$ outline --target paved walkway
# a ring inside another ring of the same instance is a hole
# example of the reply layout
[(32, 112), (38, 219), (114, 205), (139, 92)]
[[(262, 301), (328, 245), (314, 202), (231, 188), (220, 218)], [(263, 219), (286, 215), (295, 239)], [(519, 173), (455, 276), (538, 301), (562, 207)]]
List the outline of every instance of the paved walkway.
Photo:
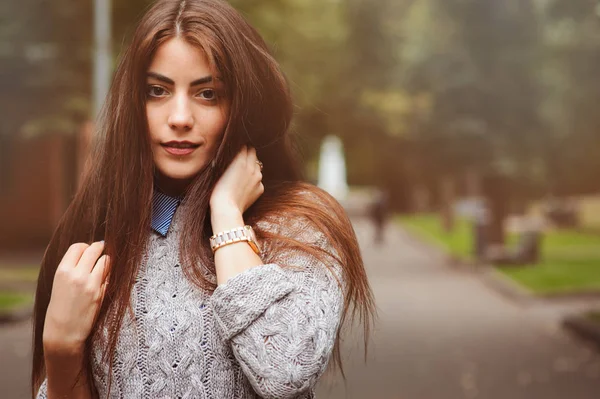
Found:
[(388, 230), (386, 246), (374, 247), (371, 243), (371, 228), (366, 221), (358, 220), (355, 225), (379, 310), (379, 321), (372, 339), (367, 366), (352, 340), (346, 346), (346, 364), (347, 388), (343, 388), (339, 379), (323, 379), (319, 391), (319, 398), (402, 399), (457, 399), (461, 398), (506, 399), (596, 399), (600, 397), (600, 354), (597, 350), (568, 335), (560, 326), (561, 316), (570, 308), (555, 304), (547, 306), (539, 303), (520, 305), (498, 294), (480, 281), (476, 274), (445, 267), (443, 259), (415, 241), (398, 228)]
[[(566, 310), (559, 306), (544, 306), (539, 304), (519, 305), (497, 294), (481, 282), (476, 275), (447, 268), (443, 259), (412, 240), (397, 228), (388, 231), (387, 242), (382, 248), (371, 245), (371, 226), (359, 219), (355, 224), (379, 310), (379, 321), (374, 332), (367, 366), (362, 361), (362, 352), (351, 336), (344, 345), (347, 386), (345, 390), (338, 379), (327, 376), (323, 378), (318, 391), (321, 399), (355, 398), (360, 399), (457, 399), (461, 398), (506, 399), (598, 399), (600, 390), (600, 356), (598, 351), (567, 335), (559, 326), (561, 314)], [(28, 381), (30, 348), (29, 321), (0, 328), (0, 397), (10, 399), (28, 398)]]
[(30, 391), (29, 384), (31, 365), (30, 367), (31, 349), (31, 321), (27, 320), (19, 323), (0, 326), (0, 397), (4, 399), (27, 399), (31, 397), (29, 393)]

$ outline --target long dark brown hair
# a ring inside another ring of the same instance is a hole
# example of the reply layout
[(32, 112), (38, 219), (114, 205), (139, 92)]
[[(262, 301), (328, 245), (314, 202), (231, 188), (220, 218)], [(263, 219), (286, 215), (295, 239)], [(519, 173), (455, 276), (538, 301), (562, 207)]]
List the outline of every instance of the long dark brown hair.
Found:
[[(215, 287), (206, 277), (207, 273), (216, 273), (208, 239), (211, 234), (209, 207), (210, 194), (218, 179), (243, 145), (256, 147), (258, 158), (264, 163), (263, 178), (265, 192), (243, 217), (250, 224), (269, 216), (289, 217), (300, 214), (327, 236), (337, 259), (342, 265), (346, 289), (342, 321), (358, 318), (363, 324), (366, 344), (375, 309), (354, 231), (343, 209), (332, 197), (314, 186), (301, 182), (301, 174), (289, 133), (293, 107), (288, 85), (285, 78), (262, 38), (234, 8), (220, 0), (160, 0), (149, 9), (137, 26), (130, 44), (121, 56), (106, 102), (98, 118), (95, 129), (95, 141), (79, 188), (58, 226), (45, 252), (38, 281), (34, 310), (34, 339), (32, 385), (34, 396), (46, 375), (42, 339), (45, 319), (57, 266), (70, 245), (77, 242), (89, 243), (103, 239), (112, 263), (107, 293), (92, 331), (107, 327), (109, 333), (106, 354), (111, 364), (121, 323), (127, 309), (136, 274), (145, 252), (151, 218), (154, 171), (145, 106), (146, 98), (146, 74), (153, 56), (160, 45), (171, 38), (180, 37), (204, 51), (214, 71), (218, 71), (225, 85), (231, 106), (227, 126), (213, 162), (193, 180), (187, 190), (183, 230), (180, 245), (181, 260), (186, 276), (200, 288), (213, 291)], [(91, 378), (91, 334), (86, 345), (86, 371)], [(333, 354), (335, 364), (341, 369), (339, 332)], [(256, 233), (264, 240), (276, 241), (277, 237), (260, 230)], [(296, 244), (318, 257), (318, 249), (302, 243)]]

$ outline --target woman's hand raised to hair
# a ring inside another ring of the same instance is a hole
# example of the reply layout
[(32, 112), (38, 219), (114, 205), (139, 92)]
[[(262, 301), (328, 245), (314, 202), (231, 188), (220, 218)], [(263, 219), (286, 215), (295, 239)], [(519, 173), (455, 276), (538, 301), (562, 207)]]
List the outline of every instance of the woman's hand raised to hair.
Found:
[(107, 276), (110, 269), (110, 261), (107, 255), (102, 255), (104, 248), (104, 242), (96, 242), (91, 245), (80, 243), (71, 245), (62, 259), (58, 267), (54, 278), (51, 296), (46, 315), (43, 334), (43, 343), (46, 354), (68, 355), (82, 352), (87, 338), (90, 334), (105, 294), (106, 288)]
[(264, 192), (264, 187), (262, 183), (262, 174), (254, 148), (244, 146), (236, 156), (228, 167), (215, 186), (210, 198), (211, 218), (213, 230), (215, 233), (237, 227), (243, 222), (242, 215)]

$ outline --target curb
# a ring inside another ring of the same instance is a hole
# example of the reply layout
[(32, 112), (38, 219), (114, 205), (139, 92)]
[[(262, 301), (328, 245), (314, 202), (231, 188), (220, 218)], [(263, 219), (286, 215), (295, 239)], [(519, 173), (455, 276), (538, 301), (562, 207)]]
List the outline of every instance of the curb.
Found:
[(589, 291), (568, 292), (549, 294), (540, 294), (538, 298), (543, 299), (550, 301), (555, 300), (561, 301), (562, 300), (578, 299), (585, 300), (600, 300), (600, 290), (591, 290)]
[[(595, 290), (575, 292), (568, 292), (549, 294), (535, 294), (519, 284), (489, 264), (478, 264), (472, 261), (467, 261), (453, 256), (409, 230), (400, 225), (407, 236), (415, 243), (423, 247), (427, 247), (438, 255), (443, 257), (447, 266), (454, 269), (470, 270), (479, 275), (480, 280), (491, 289), (510, 300), (521, 305), (531, 304), (535, 302), (545, 302), (566, 301), (574, 299), (585, 300), (600, 300), (600, 290)], [(564, 329), (584, 340), (589, 341), (600, 348), (600, 323), (591, 321), (583, 314), (576, 314), (563, 317), (561, 324)]]
[(523, 304), (527, 302), (544, 301), (550, 302), (555, 301), (582, 300), (600, 300), (600, 290), (595, 290), (541, 294), (537, 294), (520, 285), (509, 277), (500, 272), (495, 266), (485, 263), (481, 263), (475, 260), (465, 260), (448, 253), (446, 250), (427, 240), (419, 234), (398, 223), (398, 225), (412, 242), (428, 250), (445, 261), (446, 266), (455, 270), (468, 271), (473, 272), (480, 275), (482, 281), (491, 288), (505, 297), (519, 303)]
[(566, 317), (563, 321), (563, 326), (580, 337), (586, 340), (591, 341), (600, 347), (600, 323), (594, 322), (582, 315), (578, 315)]
[(489, 265), (484, 267), (481, 273), (481, 279), (486, 285), (507, 298), (522, 304), (546, 298), (536, 296), (525, 288), (521, 286), (517, 283), (497, 270), (495, 267)]
[(488, 265), (482, 272), (482, 280), (492, 288), (509, 298), (522, 303), (528, 301), (562, 302), (572, 300), (600, 300), (600, 290), (595, 290), (583, 291), (547, 293), (537, 294), (527, 289), (499, 271), (493, 266)]
[(514, 281), (509, 277), (505, 275), (492, 266), (487, 266), (482, 274), (483, 280), (495, 289), (514, 300), (522, 302), (527, 301), (546, 301), (551, 302), (555, 301), (584, 300), (600, 300), (600, 290), (577, 291), (569, 292), (570, 291), (561, 292), (536, 294)]
[(17, 322), (31, 317), (33, 313), (33, 304), (31, 303), (26, 305), (22, 305), (9, 310), (0, 311), (0, 325)]

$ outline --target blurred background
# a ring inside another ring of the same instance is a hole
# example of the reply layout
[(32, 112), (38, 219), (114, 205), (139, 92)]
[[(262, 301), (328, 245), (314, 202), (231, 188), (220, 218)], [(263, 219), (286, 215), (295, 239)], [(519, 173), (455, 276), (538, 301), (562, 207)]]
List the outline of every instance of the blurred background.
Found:
[[(600, 389), (600, 111), (600, 1), (591, 0), (231, 0), (265, 38), (288, 77), (297, 104), (293, 130), (302, 151), (307, 179), (336, 195), (352, 217), (380, 314), (370, 341), (367, 365), (357, 337), (350, 331), (345, 346), (346, 386), (337, 375), (325, 375), (318, 390), (320, 398), (599, 398)], [(1, 1), (0, 6), (0, 296), (0, 397), (23, 398), (28, 397), (31, 304), (41, 257), (55, 227), (73, 195), (92, 131), (95, 109), (103, 97), (110, 74), (136, 22), (150, 2), (145, 0), (52, 0)]]

